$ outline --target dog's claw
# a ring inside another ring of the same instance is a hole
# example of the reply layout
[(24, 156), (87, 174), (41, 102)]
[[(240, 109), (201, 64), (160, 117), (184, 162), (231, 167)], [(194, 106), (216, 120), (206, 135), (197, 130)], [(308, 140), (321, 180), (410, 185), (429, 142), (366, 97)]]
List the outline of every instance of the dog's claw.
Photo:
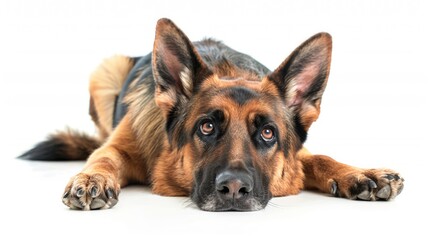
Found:
[(335, 196), (337, 196), (338, 190), (337, 182), (333, 181), (331, 185), (331, 194)]
[(93, 188), (92, 186), (90, 193), (91, 193), (91, 197), (93, 198), (97, 197), (98, 189), (95, 185)]
[(82, 197), (84, 194), (84, 190), (82, 188), (78, 188), (76, 192), (76, 196), (78, 197)]
[(376, 189), (377, 188), (377, 184), (372, 180), (369, 180), (369, 187), (372, 189)]
[(106, 194), (108, 198), (108, 199), (112, 199), (113, 197), (113, 190), (109, 189), (107, 189)]
[(70, 193), (70, 191), (67, 191), (64, 193), (62, 198), (64, 199), (68, 197)]
[(384, 177), (387, 178), (389, 181), (394, 179), (394, 176), (390, 174), (388, 174)]

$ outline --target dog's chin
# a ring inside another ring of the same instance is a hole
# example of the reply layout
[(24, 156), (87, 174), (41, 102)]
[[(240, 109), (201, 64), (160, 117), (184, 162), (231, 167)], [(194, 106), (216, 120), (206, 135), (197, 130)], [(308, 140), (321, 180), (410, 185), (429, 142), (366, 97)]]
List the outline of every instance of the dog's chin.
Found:
[(224, 211), (256, 211), (264, 209), (268, 202), (262, 202), (253, 197), (248, 197), (245, 201), (223, 200), (219, 198), (214, 194), (209, 196), (203, 201), (199, 203), (196, 203), (199, 208), (205, 211), (217, 212)]

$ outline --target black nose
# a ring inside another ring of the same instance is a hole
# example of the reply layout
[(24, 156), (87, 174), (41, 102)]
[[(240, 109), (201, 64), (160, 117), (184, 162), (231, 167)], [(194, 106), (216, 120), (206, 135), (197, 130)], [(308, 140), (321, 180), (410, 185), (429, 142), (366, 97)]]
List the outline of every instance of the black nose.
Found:
[(252, 177), (248, 173), (240, 171), (231, 171), (227, 170), (217, 175), (215, 183), (216, 185), (216, 189), (221, 197), (225, 199), (238, 199), (252, 192), (253, 188), (253, 181)]

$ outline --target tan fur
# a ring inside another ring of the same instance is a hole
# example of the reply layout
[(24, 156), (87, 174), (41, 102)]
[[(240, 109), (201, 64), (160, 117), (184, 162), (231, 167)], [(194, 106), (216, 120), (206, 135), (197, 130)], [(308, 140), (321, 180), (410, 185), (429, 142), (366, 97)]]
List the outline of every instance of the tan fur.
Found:
[[(154, 93), (148, 91), (146, 85), (140, 85), (138, 86), (131, 86), (130, 93), (125, 97), (125, 102), (129, 104), (129, 109), (127, 114), (130, 122), (130, 126), (132, 133), (139, 137), (135, 139), (136, 143), (137, 151), (139, 151), (144, 159), (149, 162), (150, 167), (154, 164), (152, 162), (158, 157), (164, 146), (164, 142), (166, 141), (165, 134), (165, 121), (160, 108), (155, 104)], [(150, 132), (146, 130), (150, 128)]]
[[(164, 159), (166, 161), (158, 161), (154, 166), (152, 173), (153, 175), (152, 190), (154, 193), (166, 196), (188, 196), (191, 191), (193, 179), (193, 174), (195, 166), (194, 162), (189, 156), (190, 147), (188, 144), (183, 151), (165, 151), (161, 154), (160, 159)], [(169, 182), (176, 182), (177, 184), (173, 186), (170, 185)]]
[(97, 119), (99, 132), (101, 139), (104, 139), (112, 133), (112, 118), (116, 98), (120, 93), (123, 83), (133, 66), (132, 60), (128, 57), (120, 55), (118, 55), (105, 59), (100, 65), (92, 74), (90, 78), (89, 90), (97, 116), (92, 115), (93, 119)]
[(136, 144), (136, 140), (132, 131), (128, 116), (126, 115), (113, 133), (111, 138), (109, 138), (107, 142), (94, 152), (89, 158), (83, 172), (96, 172), (100, 170), (97, 167), (98, 159), (103, 158), (107, 158), (104, 162), (108, 161), (113, 165), (116, 172), (115, 180), (122, 186), (125, 186), (131, 182), (138, 182), (142, 183), (146, 180), (147, 176), (146, 170), (147, 166), (140, 161), (141, 153)]

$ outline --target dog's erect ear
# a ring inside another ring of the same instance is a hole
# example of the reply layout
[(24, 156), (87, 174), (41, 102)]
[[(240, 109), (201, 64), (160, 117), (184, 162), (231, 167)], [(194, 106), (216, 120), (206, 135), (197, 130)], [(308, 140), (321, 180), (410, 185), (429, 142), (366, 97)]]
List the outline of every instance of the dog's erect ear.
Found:
[(210, 75), (210, 71), (201, 58), (185, 34), (169, 19), (160, 19), (157, 24), (156, 29), (156, 33), (152, 58), (152, 64), (154, 76), (156, 84), (156, 94), (155, 99), (158, 106), (167, 114), (174, 107), (182, 101), (187, 101), (198, 87), (200, 81)]
[(304, 131), (301, 140), (305, 140), (306, 133), (313, 122), (318, 118), (320, 111), (320, 106), (322, 95), (326, 86), (329, 73), (331, 59), (332, 45), (331, 36), (327, 33), (320, 33), (315, 35), (306, 41), (297, 48), (292, 53), (273, 73), (268, 76), (268, 80), (273, 81), (278, 88), (283, 96), (288, 107), (294, 112), (296, 124), (298, 125), (298, 131)]

